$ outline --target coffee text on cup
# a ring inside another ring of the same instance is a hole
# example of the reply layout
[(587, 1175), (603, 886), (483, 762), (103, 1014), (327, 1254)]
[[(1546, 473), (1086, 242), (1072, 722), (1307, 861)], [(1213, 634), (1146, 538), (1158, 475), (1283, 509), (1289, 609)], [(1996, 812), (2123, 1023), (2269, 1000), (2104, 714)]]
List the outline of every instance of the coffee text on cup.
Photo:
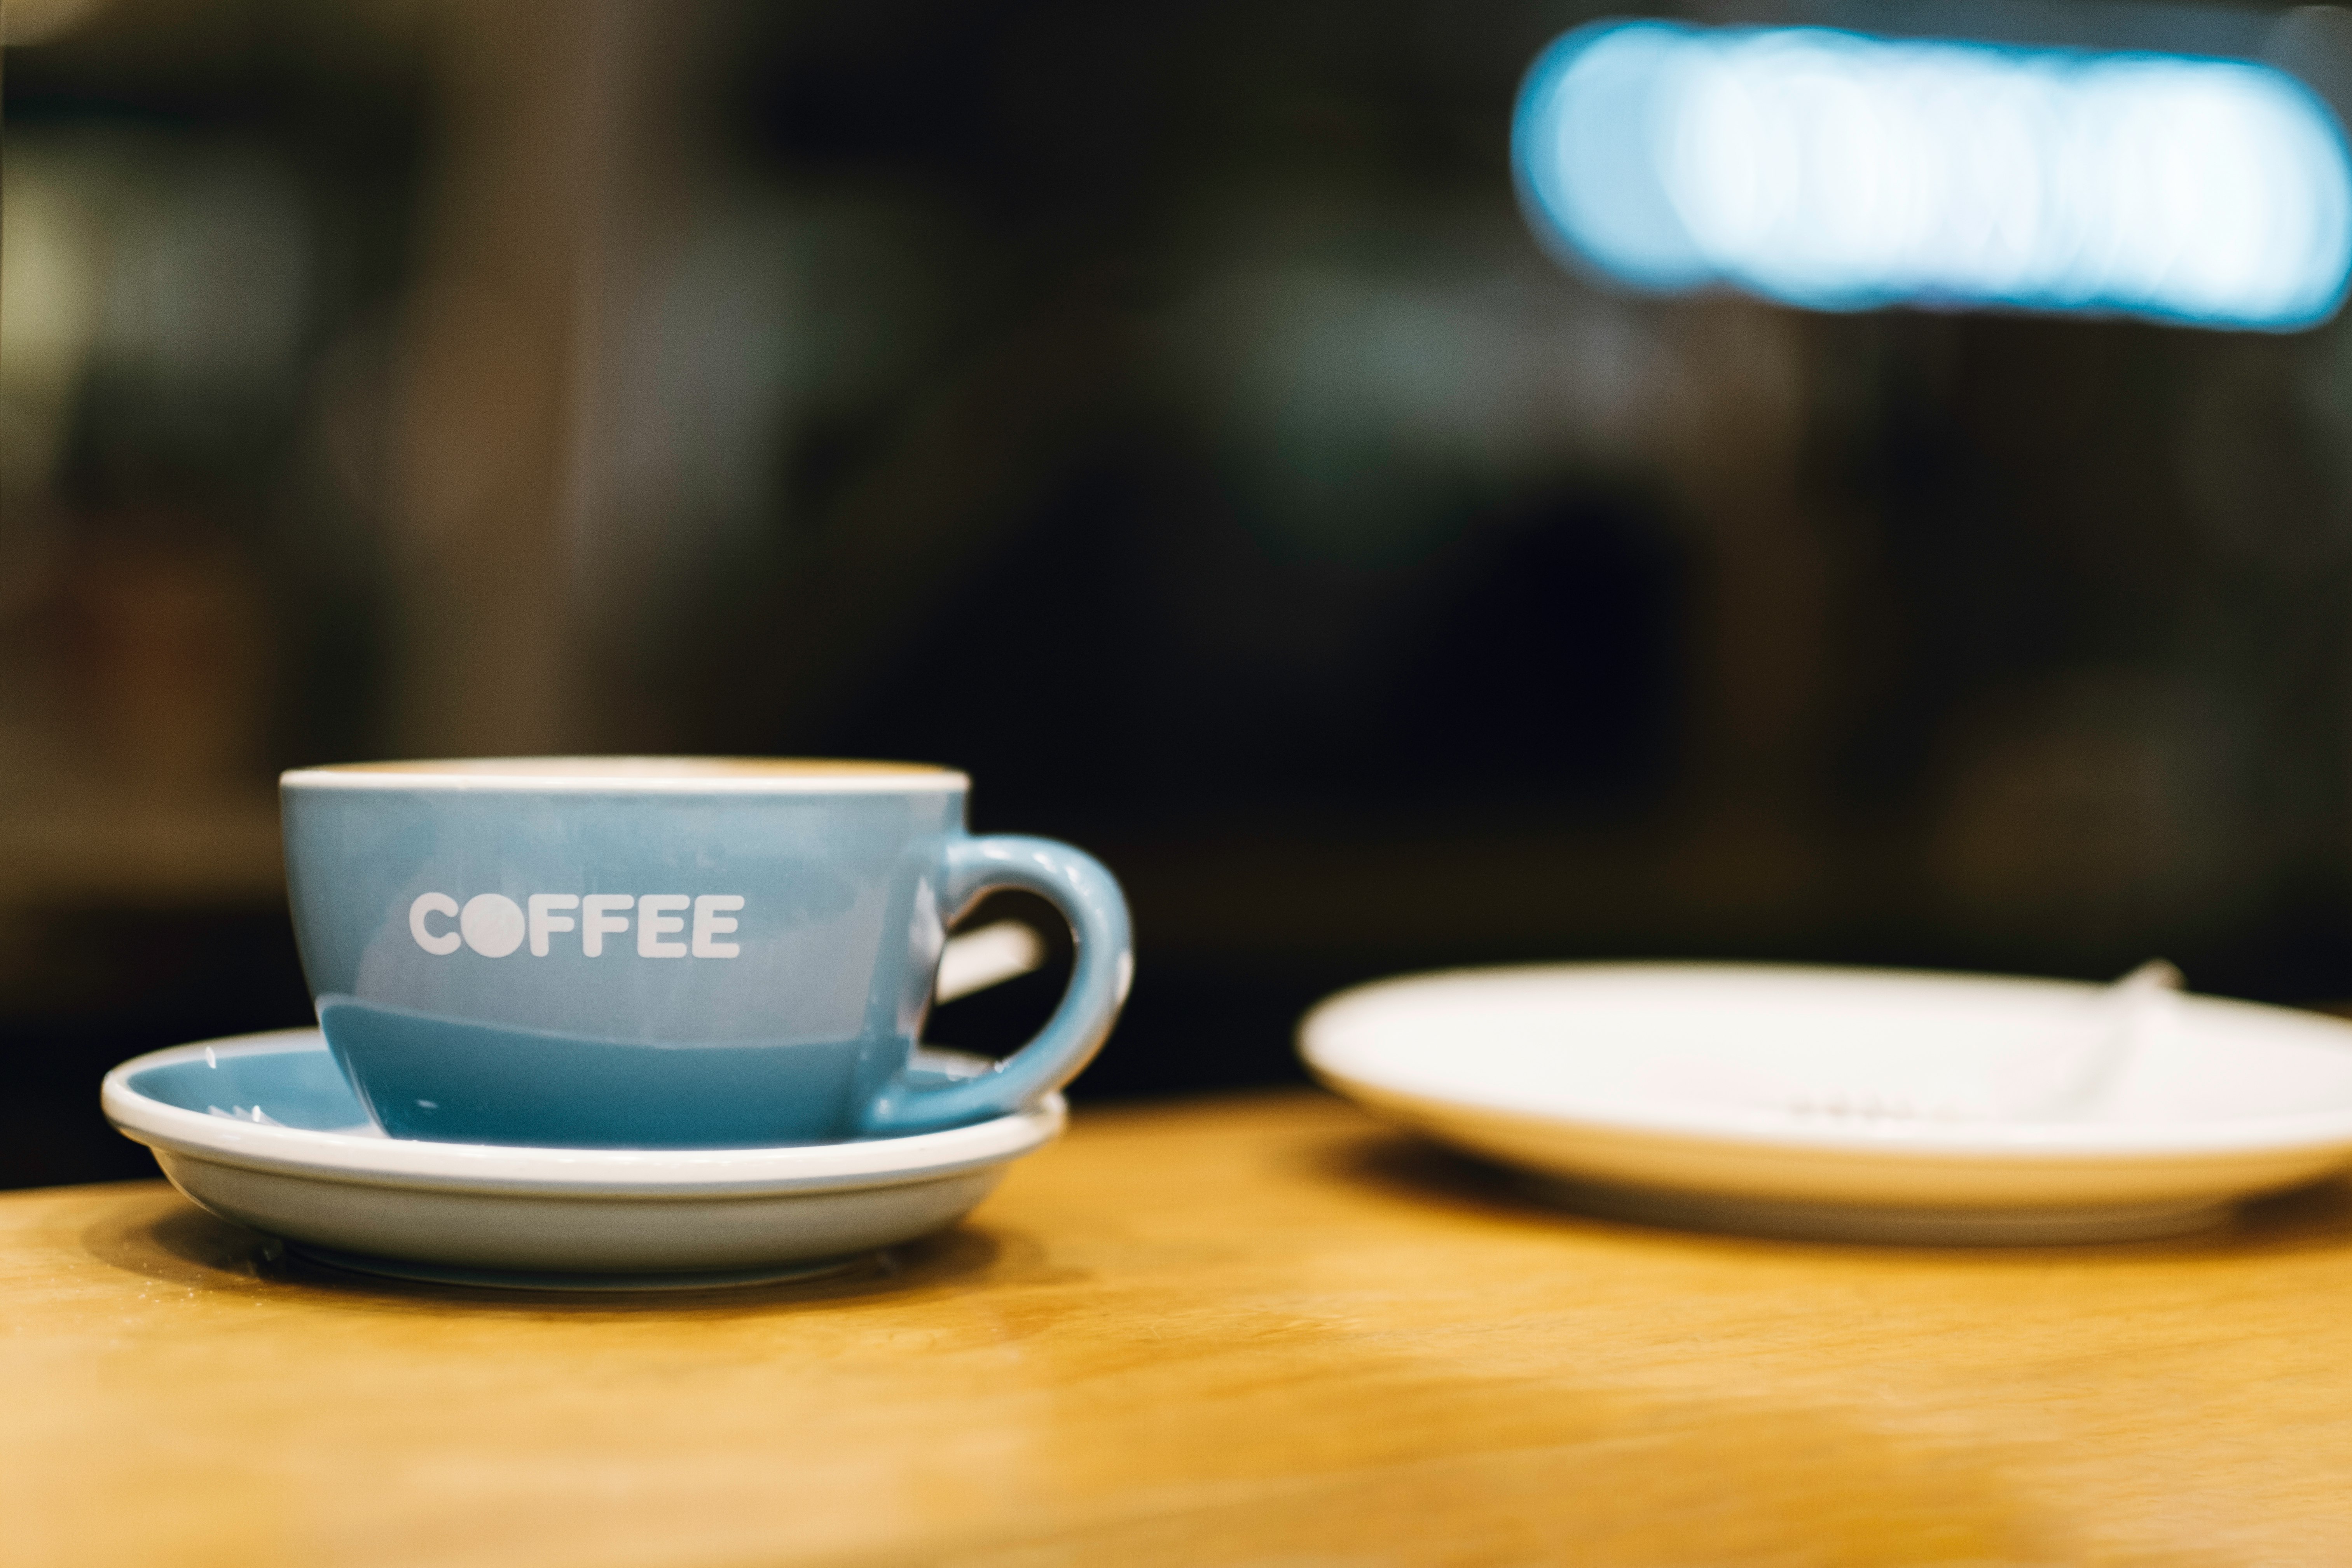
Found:
[(483, 957), (504, 958), (527, 942), (533, 956), (548, 957), (556, 935), (576, 932), (582, 953), (592, 958), (604, 954), (606, 936), (628, 932), (635, 924), (636, 954), (647, 958), (735, 958), (740, 952), (740, 943), (719, 940), (739, 928), (731, 913), (746, 907), (743, 895), (664, 893), (644, 895), (535, 893), (526, 899), (527, 909), (498, 892), (478, 894), (461, 904), (442, 892), (426, 892), (415, 899), (408, 910), (408, 928), (417, 945), (428, 953), (446, 957), (462, 944)]

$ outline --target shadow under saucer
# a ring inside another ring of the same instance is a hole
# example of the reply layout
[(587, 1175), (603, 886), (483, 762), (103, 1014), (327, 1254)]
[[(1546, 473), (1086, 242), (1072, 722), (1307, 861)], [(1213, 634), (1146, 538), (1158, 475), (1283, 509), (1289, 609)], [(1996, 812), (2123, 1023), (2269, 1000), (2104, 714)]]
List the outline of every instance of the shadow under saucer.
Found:
[(809, 1281), (841, 1275), (872, 1266), (881, 1255), (878, 1249), (845, 1256), (751, 1269), (653, 1273), (560, 1273), (469, 1268), (358, 1254), (305, 1243), (287, 1243), (285, 1252), (306, 1262), (338, 1272), (422, 1283), (539, 1292), (668, 1292)]
[(962, 1285), (995, 1275), (1005, 1262), (1035, 1264), (1035, 1244), (964, 1223), (897, 1246), (833, 1258), (802, 1270), (662, 1277), (635, 1275), (576, 1282), (561, 1277), (488, 1278), (452, 1269), (440, 1278), (351, 1267), (205, 1211), (161, 1185), (131, 1191), (81, 1232), (83, 1250), (111, 1268), (195, 1290), (254, 1293), (291, 1288), (354, 1305), (427, 1302), (521, 1308), (622, 1310), (725, 1305), (733, 1310), (813, 1307)]

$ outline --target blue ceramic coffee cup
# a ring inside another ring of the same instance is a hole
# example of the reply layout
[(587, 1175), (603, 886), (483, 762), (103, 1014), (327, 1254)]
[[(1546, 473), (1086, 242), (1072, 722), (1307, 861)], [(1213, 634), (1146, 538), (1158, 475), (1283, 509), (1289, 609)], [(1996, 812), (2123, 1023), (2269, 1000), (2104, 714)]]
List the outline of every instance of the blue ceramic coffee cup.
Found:
[[(665, 758), (534, 758), (297, 769), (281, 777), (289, 884), (297, 937), (328, 1046), (373, 1117), (394, 1137), (580, 1147), (751, 1147), (906, 1133), (966, 1124), (1032, 1104), (1078, 1073), (1109, 1033), (1133, 973), (1129, 919), (1118, 884), (1090, 856), (1049, 839), (971, 836), (964, 828), (968, 778), (949, 769), (887, 763)], [(959, 1080), (910, 1068), (949, 924), (987, 889), (1026, 889), (1056, 904), (1076, 933), (1076, 964), (1066, 994), (1040, 1036), (990, 1072)]]

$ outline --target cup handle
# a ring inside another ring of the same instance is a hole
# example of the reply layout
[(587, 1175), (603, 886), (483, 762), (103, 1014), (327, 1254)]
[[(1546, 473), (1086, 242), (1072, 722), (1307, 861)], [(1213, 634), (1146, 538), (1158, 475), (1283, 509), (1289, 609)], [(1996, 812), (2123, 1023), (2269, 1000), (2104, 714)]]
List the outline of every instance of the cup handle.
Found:
[(1125, 900), (1112, 874), (1095, 858), (1069, 846), (1044, 838), (1010, 836), (952, 838), (946, 847), (941, 906), (952, 921), (989, 890), (1012, 888), (1034, 892), (1055, 904), (1070, 923), (1076, 941), (1076, 962), (1069, 986), (1041, 1034), (987, 1072), (947, 1083), (918, 1083), (903, 1073), (887, 1086), (866, 1115), (866, 1131), (874, 1133), (908, 1133), (952, 1126), (1021, 1110), (1066, 1083), (1090, 1061), (1107, 1037), (1129, 994), (1133, 970), (1130, 922)]

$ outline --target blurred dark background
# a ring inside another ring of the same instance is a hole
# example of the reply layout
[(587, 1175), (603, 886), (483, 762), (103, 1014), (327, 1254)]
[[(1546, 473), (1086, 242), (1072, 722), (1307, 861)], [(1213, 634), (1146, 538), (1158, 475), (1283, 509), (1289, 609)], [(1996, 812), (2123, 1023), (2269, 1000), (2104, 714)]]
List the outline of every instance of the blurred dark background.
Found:
[[(1731, 299), (1646, 302), (1599, 293), (1543, 258), (1516, 210), (1506, 153), (1517, 79), (1544, 41), (1602, 6), (1371, 0), (1109, 6), (1043, 0), (13, 0), (0, 282), (0, 1185), (149, 1173), (96, 1115), (99, 1074), (140, 1049), (309, 1019), (282, 900), (272, 779), (287, 764), (392, 756), (626, 750), (866, 755), (953, 763), (976, 775), (975, 826), (1067, 837), (1107, 858), (1133, 897), (1143, 954), (1130, 1013), (1079, 1100), (1291, 1081), (1290, 1026), (1326, 991), (1404, 967), (1639, 954), (1882, 963), (2106, 977), (2162, 952), (2204, 990), (2309, 1003), (2352, 994), (2352, 339), (2343, 322), (2284, 337), (1993, 315), (1810, 315)], [(1035, 1026), (1061, 984), (1053, 969), (940, 1010), (935, 1039), (1002, 1049)]]

